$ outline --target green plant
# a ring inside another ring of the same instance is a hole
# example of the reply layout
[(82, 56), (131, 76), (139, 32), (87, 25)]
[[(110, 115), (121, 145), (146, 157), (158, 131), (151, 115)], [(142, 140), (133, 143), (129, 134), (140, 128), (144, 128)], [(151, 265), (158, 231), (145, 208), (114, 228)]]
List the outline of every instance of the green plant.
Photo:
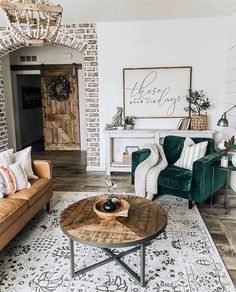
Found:
[(225, 141), (224, 145), (226, 148), (230, 148), (234, 149), (236, 147), (235, 142), (235, 137), (233, 136), (227, 141)]
[(203, 90), (197, 91), (192, 91), (190, 88), (188, 91), (188, 96), (187, 94), (186, 99), (189, 102), (189, 106), (184, 108), (185, 111), (189, 111), (189, 110), (194, 114), (196, 114), (201, 115), (203, 111), (205, 111), (210, 108), (211, 105), (210, 102), (209, 98), (208, 98), (204, 95)]
[(135, 124), (134, 120), (135, 122), (135, 117), (133, 116), (125, 116), (123, 119), (125, 125), (134, 125)]

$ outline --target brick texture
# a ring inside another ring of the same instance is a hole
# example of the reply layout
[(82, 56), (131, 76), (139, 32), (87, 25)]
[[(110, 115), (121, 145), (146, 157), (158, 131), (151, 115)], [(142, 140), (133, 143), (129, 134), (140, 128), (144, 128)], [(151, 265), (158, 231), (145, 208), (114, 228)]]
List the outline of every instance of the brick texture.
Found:
[[(97, 45), (96, 25), (92, 23), (85, 23), (81, 24), (66, 24), (61, 26), (60, 31), (54, 44), (59, 44), (70, 47), (83, 53), (84, 57), (85, 90), (86, 118), (87, 162), (88, 167), (100, 167), (100, 149), (99, 126), (99, 103), (98, 80), (98, 68)], [(3, 78), (1, 68), (1, 58), (12, 51), (25, 46), (25, 44), (21, 43), (11, 36), (9, 30), (5, 27), (0, 27), (0, 150), (7, 149), (8, 145), (7, 131), (5, 106), (3, 84)]]

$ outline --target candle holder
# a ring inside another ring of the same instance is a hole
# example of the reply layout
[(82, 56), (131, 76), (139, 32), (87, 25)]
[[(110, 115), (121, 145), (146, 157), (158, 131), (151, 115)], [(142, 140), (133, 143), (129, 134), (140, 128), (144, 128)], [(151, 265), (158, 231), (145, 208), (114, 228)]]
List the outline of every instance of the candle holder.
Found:
[(221, 161), (221, 167), (228, 167), (228, 156), (222, 156)]

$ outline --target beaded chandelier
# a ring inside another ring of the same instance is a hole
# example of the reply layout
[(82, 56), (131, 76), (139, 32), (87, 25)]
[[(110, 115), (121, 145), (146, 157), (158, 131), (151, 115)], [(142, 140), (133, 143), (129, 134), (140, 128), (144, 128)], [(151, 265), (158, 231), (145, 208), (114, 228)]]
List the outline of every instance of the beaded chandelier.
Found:
[(0, 0), (0, 6), (5, 12), (9, 27), (11, 31), (13, 37), (22, 42), (26, 42), (30, 45), (42, 45), (45, 43), (50, 43), (54, 42), (57, 36), (59, 29), (61, 21), (63, 9), (60, 5), (52, 5), (46, 0)]

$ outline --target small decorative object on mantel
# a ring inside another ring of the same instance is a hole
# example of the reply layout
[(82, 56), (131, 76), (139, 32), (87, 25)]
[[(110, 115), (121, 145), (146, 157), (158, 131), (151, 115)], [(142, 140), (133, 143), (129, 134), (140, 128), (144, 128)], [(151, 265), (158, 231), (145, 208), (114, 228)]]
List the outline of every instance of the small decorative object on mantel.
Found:
[(68, 79), (66, 77), (62, 76), (57, 76), (55, 77), (51, 77), (47, 82), (47, 84), (46, 84), (49, 97), (53, 100), (62, 101), (66, 101), (69, 99), (70, 91), (71, 93), (70, 87), (70, 83)]
[(182, 118), (179, 122), (177, 126), (177, 130), (189, 130), (191, 119), (189, 118)]
[(117, 130), (120, 131), (124, 130), (124, 125), (120, 126), (119, 127), (118, 125)]
[(121, 107), (117, 107), (117, 112), (112, 118), (112, 122), (110, 124), (106, 124), (106, 125), (105, 129), (108, 130), (117, 129), (119, 127), (123, 127), (122, 124), (122, 116), (123, 108)]
[(127, 130), (130, 130), (134, 128), (135, 121), (135, 117), (133, 116), (126, 116), (123, 118), (125, 127)]
[(203, 111), (205, 111), (210, 108), (210, 100), (204, 95), (203, 90), (197, 91), (192, 91), (190, 88), (188, 91), (188, 96), (187, 94), (186, 99), (189, 103), (189, 107), (185, 107), (184, 110), (189, 112), (193, 114), (192, 116), (191, 114), (191, 129), (194, 130), (207, 130), (208, 126), (207, 112), (204, 113), (206, 114), (202, 114)]

